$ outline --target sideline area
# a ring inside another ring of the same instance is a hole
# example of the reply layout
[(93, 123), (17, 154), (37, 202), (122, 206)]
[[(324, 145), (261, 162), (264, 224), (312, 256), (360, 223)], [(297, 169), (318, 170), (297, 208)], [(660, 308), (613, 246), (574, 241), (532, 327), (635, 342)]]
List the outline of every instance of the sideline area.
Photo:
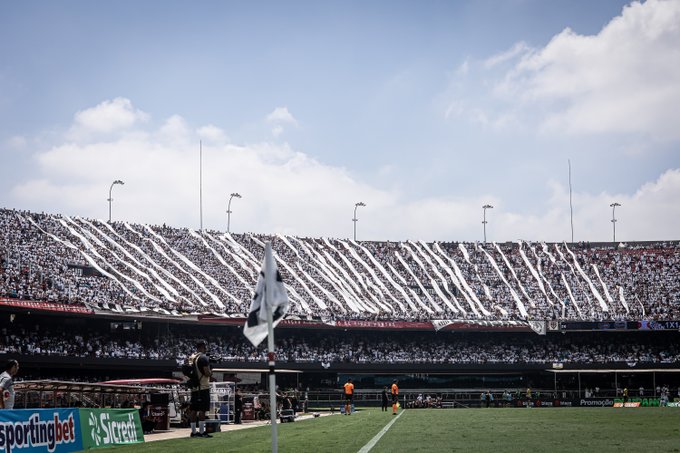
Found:
[[(159, 431), (144, 435), (144, 441), (149, 442), (174, 439), (186, 438), (190, 438), (191, 428), (175, 428), (168, 431)], [(270, 425), (266, 419), (262, 421), (245, 421), (241, 424), (221, 424), (221, 431), (213, 434), (217, 434), (227, 432)], [(296, 422), (309, 419), (314, 418), (314, 414), (304, 414), (296, 417)], [(338, 413), (327, 413), (321, 412), (319, 416), (322, 417), (334, 415), (338, 415)]]

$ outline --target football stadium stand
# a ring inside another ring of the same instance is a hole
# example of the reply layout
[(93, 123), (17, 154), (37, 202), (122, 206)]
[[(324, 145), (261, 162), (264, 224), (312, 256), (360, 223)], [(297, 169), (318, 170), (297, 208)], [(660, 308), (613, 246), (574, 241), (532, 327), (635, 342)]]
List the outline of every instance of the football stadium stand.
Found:
[(403, 242), (356, 242), (352, 240), (226, 233), (133, 224), (122, 222), (109, 223), (75, 217), (0, 209), (0, 298), (67, 304), (91, 309), (125, 313), (153, 312), (176, 317), (210, 314), (220, 316), (243, 317), (247, 312), (261, 265), (265, 241), (271, 241), (278, 266), (290, 293), (291, 315), (304, 319), (345, 320), (456, 320), (526, 322), (533, 320), (573, 320), (680, 319), (680, 250), (677, 242), (614, 244), (536, 243), (521, 241), (511, 243)]

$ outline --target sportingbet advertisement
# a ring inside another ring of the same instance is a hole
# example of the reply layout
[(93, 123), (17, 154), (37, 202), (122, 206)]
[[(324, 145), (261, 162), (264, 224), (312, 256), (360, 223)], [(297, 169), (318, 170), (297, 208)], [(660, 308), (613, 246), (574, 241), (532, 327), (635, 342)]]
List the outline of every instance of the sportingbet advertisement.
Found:
[(40, 410), (22, 409), (24, 410), (0, 410), (0, 452), (9, 453), (47, 452), (52, 453), (63, 453), (83, 450), (81, 440), (79, 411), (74, 409), (58, 409)]
[(21, 409), (19, 410), (0, 410), (0, 453), (32, 453), (37, 452), (64, 453), (111, 446), (144, 442), (144, 437), (138, 412), (134, 409)]

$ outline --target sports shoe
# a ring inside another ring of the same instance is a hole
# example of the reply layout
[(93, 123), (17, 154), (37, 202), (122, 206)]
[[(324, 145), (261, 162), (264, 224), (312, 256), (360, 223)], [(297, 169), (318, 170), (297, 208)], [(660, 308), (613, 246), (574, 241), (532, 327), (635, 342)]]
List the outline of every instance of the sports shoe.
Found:
[(201, 437), (206, 438), (210, 438), (214, 437), (210, 434), (206, 432), (203, 433), (198, 435)]
[(196, 432), (192, 432), (190, 435), (191, 438), (196, 437), (200, 437), (201, 435), (200, 433)]

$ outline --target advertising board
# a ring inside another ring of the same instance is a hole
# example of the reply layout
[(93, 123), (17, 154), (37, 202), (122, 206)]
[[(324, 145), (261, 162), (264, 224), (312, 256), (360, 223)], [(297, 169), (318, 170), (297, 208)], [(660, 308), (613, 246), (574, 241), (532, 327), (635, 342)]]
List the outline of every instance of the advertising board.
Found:
[(64, 453), (82, 450), (82, 438), (79, 427), (80, 419), (78, 409), (19, 409), (17, 410), (0, 410), (0, 452), (9, 453), (15, 452), (28, 453), (40, 452), (59, 453)]
[(65, 453), (89, 449), (144, 442), (144, 438), (138, 411), (134, 409), (28, 409), (0, 410), (0, 452), (5, 453)]
[(114, 445), (123, 445), (144, 442), (144, 436), (138, 411), (135, 409), (80, 409), (80, 424), (82, 436), (83, 449), (88, 449), (106, 447)]

